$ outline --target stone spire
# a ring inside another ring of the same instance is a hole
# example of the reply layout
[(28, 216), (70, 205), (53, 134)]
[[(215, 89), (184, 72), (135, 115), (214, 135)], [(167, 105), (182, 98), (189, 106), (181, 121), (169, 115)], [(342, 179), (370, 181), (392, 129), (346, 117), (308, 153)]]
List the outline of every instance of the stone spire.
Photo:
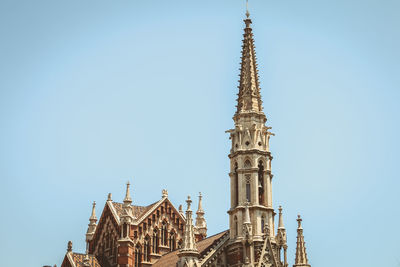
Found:
[(238, 85), (239, 90), (237, 102), (237, 110), (235, 116), (241, 113), (262, 113), (262, 101), (261, 99), (259, 82), (254, 43), (253, 35), (251, 25), (252, 21), (249, 17), (250, 15), (247, 8), (246, 12), (245, 27), (243, 37), (242, 51), (241, 62), (240, 74), (239, 87)]
[(276, 238), (278, 246), (284, 250), (284, 257), (283, 262), (284, 266), (287, 266), (287, 239), (286, 230), (283, 223), (282, 207), (280, 205), (279, 208), (279, 216), (278, 229)]
[(204, 217), (205, 212), (204, 211), (202, 205), (202, 196), (201, 192), (199, 192), (199, 196), (198, 209), (196, 213), (197, 216), (196, 217), (195, 230), (196, 240), (200, 240), (204, 239), (207, 235), (207, 226), (206, 221)]
[(195, 242), (194, 228), (193, 223), (191, 205), (192, 201), (188, 195), (187, 203), (186, 218), (186, 222), (184, 231), (182, 248), (180, 250), (178, 254), (179, 259), (177, 265), (179, 267), (193, 267), (198, 265), (198, 259), (200, 255), (197, 249)]
[(128, 180), (126, 187), (126, 195), (123, 201), (125, 205), (126, 206), (131, 205), (132, 201), (130, 194), (130, 184)]
[(304, 238), (303, 233), (303, 229), (301, 224), (302, 220), (300, 216), (299, 214), (297, 220), (298, 224), (297, 235), (297, 241), (295, 263), (293, 266), (296, 267), (304, 266), (305, 267), (310, 267), (310, 265), (308, 263)]
[(87, 245), (88, 245), (90, 241), (91, 241), (95, 232), (97, 225), (97, 219), (95, 211), (96, 202), (94, 201), (92, 205), (92, 210), (91, 215), (89, 219), (88, 230), (87, 228), (86, 239)]

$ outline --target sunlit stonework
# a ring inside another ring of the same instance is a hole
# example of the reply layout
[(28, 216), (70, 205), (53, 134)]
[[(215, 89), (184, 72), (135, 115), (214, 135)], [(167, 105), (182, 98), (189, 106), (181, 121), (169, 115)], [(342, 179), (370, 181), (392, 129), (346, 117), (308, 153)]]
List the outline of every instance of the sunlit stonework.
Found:
[[(142, 267), (146, 266), (163, 267), (243, 267), (288, 267), (286, 230), (283, 222), (282, 207), (278, 209), (278, 228), (275, 227), (275, 212), (272, 201), (272, 179), (271, 164), (272, 158), (269, 146), (270, 137), (274, 135), (266, 125), (267, 118), (263, 111), (252, 30), (248, 11), (246, 15), (242, 51), (237, 111), (234, 115), (234, 128), (228, 131), (232, 145), (229, 155), (230, 163), (230, 191), (229, 230), (207, 237), (207, 225), (202, 204), (202, 194), (199, 194), (196, 218), (193, 220), (192, 201), (188, 196), (186, 212), (184, 213), (181, 206), (177, 209), (170, 201), (166, 190), (161, 191), (161, 200), (147, 206), (132, 205), (129, 182), (126, 186), (126, 193), (122, 203), (114, 202), (110, 193), (99, 220), (97, 220), (94, 202), (86, 236), (86, 251), (82, 253), (73, 252), (70, 241), (61, 267), (79, 267), (84, 266), (99, 267)], [(302, 219), (298, 216), (296, 251), (294, 267), (309, 266), (303, 234)]]

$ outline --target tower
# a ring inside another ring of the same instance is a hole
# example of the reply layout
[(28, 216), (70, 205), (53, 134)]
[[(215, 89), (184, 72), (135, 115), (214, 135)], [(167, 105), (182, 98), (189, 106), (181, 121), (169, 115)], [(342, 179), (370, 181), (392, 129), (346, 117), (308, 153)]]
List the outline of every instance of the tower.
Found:
[[(230, 160), (230, 183), (231, 205), (228, 211), (229, 217), (230, 241), (228, 252), (229, 266), (243, 266), (253, 266), (260, 257), (264, 241), (268, 239), (274, 244), (274, 248), (278, 249), (275, 241), (274, 220), (275, 213), (272, 204), (272, 194), (271, 183), (272, 179), (271, 164), (272, 157), (269, 148), (269, 139), (272, 134), (266, 124), (267, 119), (263, 111), (259, 82), (254, 43), (250, 15), (247, 10), (246, 14), (242, 48), (239, 88), (236, 111), (233, 117), (235, 128), (227, 131), (230, 135), (232, 145), (229, 156)], [(265, 224), (269, 226), (268, 238), (265, 237)], [(276, 250), (274, 254), (279, 254)]]

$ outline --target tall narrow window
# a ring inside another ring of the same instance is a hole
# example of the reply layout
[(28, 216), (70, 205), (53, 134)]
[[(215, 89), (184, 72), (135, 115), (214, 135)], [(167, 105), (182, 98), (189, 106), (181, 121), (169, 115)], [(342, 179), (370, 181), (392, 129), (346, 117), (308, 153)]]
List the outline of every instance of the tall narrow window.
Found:
[(151, 251), (150, 242), (150, 237), (148, 236), (146, 236), (144, 242), (144, 246), (143, 257), (145, 262), (150, 262), (150, 249)]
[(161, 242), (163, 246), (167, 246), (168, 244), (168, 238), (167, 223), (164, 221), (163, 220), (161, 232), (161, 236), (162, 242)]
[(238, 236), (238, 223), (236, 215), (234, 218), (234, 236)]
[(159, 237), (158, 230), (156, 227), (153, 231), (153, 235), (152, 248), (152, 252), (156, 254), (157, 254), (159, 250), (159, 246), (158, 241), (159, 243)]
[(264, 216), (262, 216), (261, 221), (261, 232), (264, 233), (264, 230), (265, 220)]
[(246, 201), (250, 203), (251, 201), (251, 190), (250, 181), (251, 177), (250, 175), (246, 175)]
[(239, 164), (235, 163), (234, 176), (234, 205), (235, 207), (238, 206), (239, 198), (239, 184), (238, 169), (238, 165)]
[(170, 233), (169, 246), (171, 251), (174, 251), (176, 248), (176, 240), (175, 233), (173, 232)]
[(259, 204), (261, 205), (265, 205), (264, 196), (264, 169), (263, 162), (261, 161), (259, 161), (258, 168), (258, 188)]
[(139, 244), (137, 244), (135, 248), (135, 259), (134, 266), (137, 267), (141, 267), (142, 257), (141, 248)]

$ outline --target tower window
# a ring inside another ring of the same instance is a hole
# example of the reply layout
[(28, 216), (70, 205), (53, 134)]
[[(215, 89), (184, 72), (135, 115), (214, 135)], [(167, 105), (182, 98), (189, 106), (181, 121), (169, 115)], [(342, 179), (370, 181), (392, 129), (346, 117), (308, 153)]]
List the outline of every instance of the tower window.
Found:
[(259, 204), (261, 205), (265, 205), (264, 196), (264, 169), (263, 162), (261, 161), (259, 161), (258, 168), (258, 188)]
[(149, 262), (150, 262), (150, 237), (148, 236), (147, 235), (144, 241), (144, 250), (143, 254), (144, 258), (144, 261)]
[(168, 234), (167, 227), (167, 223), (164, 221), (163, 220), (161, 232), (162, 245), (167, 246), (168, 242), (167, 243)]
[(250, 175), (246, 175), (246, 200), (247, 202), (251, 202), (251, 193), (250, 178), (251, 178)]
[(238, 236), (238, 223), (236, 215), (234, 218), (234, 236)]
[(239, 182), (238, 171), (237, 173), (238, 168), (238, 164), (236, 163), (235, 162), (234, 177), (234, 206), (235, 208), (238, 204), (239, 200), (239, 187), (238, 189)]

